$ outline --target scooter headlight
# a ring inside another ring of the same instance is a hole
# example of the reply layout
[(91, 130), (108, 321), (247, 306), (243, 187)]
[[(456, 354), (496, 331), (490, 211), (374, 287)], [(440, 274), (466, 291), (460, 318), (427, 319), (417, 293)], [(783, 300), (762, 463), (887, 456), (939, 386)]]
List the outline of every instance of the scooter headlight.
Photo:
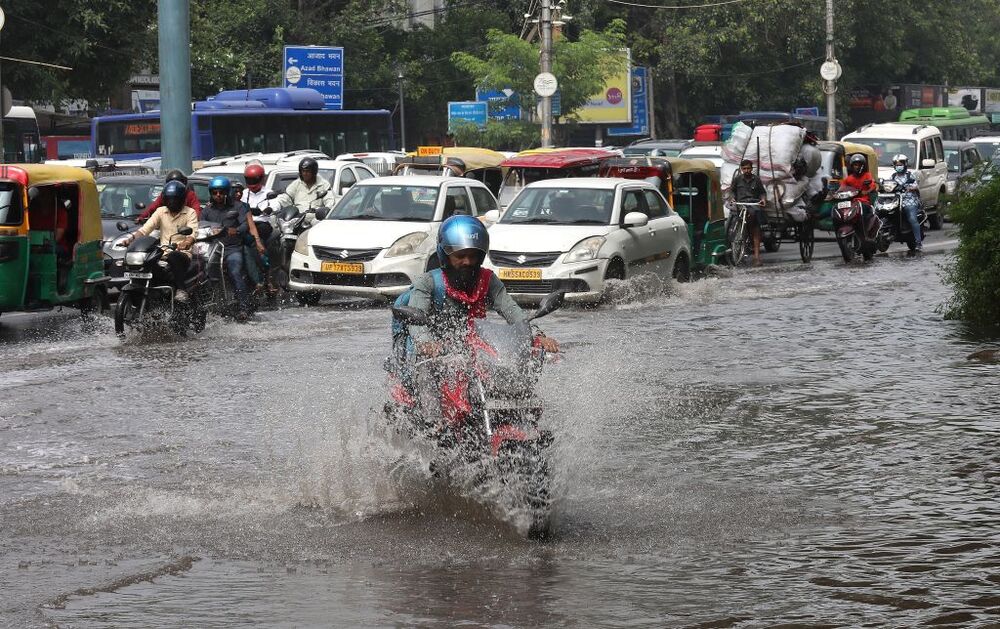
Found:
[(309, 231), (307, 230), (298, 236), (294, 249), (294, 252), (304, 256), (308, 256), (308, 247)]
[(565, 261), (566, 263), (586, 261), (596, 259), (599, 252), (606, 240), (604, 236), (596, 236), (594, 237), (586, 238), (575, 245), (566, 256)]
[(384, 257), (388, 258), (414, 254), (420, 245), (425, 242), (428, 236), (428, 232), (415, 232), (406, 235), (398, 239), (386, 252)]

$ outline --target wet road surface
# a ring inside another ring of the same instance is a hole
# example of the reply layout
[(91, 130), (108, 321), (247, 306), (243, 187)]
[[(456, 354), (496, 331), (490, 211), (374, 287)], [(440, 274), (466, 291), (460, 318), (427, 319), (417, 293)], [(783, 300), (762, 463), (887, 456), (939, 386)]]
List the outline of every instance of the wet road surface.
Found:
[(548, 426), (555, 432), (556, 536), (547, 542), (525, 541), (478, 507), (431, 484), (414, 462), (400, 474), (401, 451), (386, 439), (378, 411), (383, 400), (382, 358), (388, 349), (388, 311), (329, 305), (264, 313), (247, 327), (211, 322), (204, 335), (183, 341), (156, 334), (119, 342), (107, 321), (94, 333), (67, 314), (0, 320), (0, 625), (81, 627), (380, 626), (562, 626), (695, 627), (916, 625), (958, 623), (981, 626), (1000, 621), (1000, 365), (965, 360), (972, 351), (996, 342), (934, 312), (949, 294), (941, 282), (942, 255), (847, 266), (835, 261), (770, 266), (672, 287), (639, 278), (617, 287), (613, 304), (597, 309), (565, 309), (540, 322), (565, 345), (567, 359), (542, 375)]

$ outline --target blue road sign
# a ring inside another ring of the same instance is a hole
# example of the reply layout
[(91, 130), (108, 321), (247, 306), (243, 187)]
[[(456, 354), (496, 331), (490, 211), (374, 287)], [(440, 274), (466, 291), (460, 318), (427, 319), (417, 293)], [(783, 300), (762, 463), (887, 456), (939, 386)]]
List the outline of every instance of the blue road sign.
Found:
[(798, 108), (795, 108), (794, 113), (796, 114), (803, 115), (818, 116), (820, 115), (818, 107), (802, 107)]
[(474, 124), (483, 129), (486, 125), (488, 116), (488, 103), (483, 101), (464, 101), (462, 102), (448, 102), (448, 123), (449, 131), (452, 131), (456, 123), (464, 121)]
[(510, 89), (500, 90), (476, 90), (476, 101), (484, 101), (488, 103), (489, 107), (489, 119), (498, 121), (515, 120), (520, 120), (521, 115), (520, 96), (514, 91)]
[(324, 96), (324, 109), (343, 109), (344, 48), (340, 47), (300, 46), (285, 46), (284, 51), (284, 87), (294, 88), (298, 87), (315, 89)]
[(648, 115), (649, 92), (648, 94), (647, 68), (636, 67), (631, 69), (632, 91), (632, 125), (625, 127), (611, 127), (607, 129), (607, 136), (649, 136)]

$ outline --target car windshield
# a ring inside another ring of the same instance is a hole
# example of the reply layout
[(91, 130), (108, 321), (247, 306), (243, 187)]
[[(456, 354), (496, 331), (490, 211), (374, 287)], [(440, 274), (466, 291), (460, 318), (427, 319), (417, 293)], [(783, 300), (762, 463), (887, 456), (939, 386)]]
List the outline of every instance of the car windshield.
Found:
[(140, 214), (161, 192), (164, 185), (158, 182), (142, 183), (123, 183), (111, 181), (98, 181), (97, 186), (99, 194), (102, 215), (112, 217), (131, 217)]
[(909, 163), (916, 164), (916, 155), (917, 145), (915, 141), (902, 140), (850, 138), (850, 142), (865, 145), (871, 147), (876, 153), (878, 157), (878, 165), (881, 167), (891, 167), (894, 155), (901, 154), (907, 156)]
[(982, 158), (985, 161), (991, 160), (993, 156), (997, 153), (1000, 148), (1000, 142), (994, 141), (977, 141), (973, 138), (972, 142), (976, 147)]
[(431, 186), (391, 185), (354, 185), (328, 216), (326, 220), (363, 220), (431, 222), (434, 217), (440, 188)]
[(504, 214), (501, 223), (510, 224), (606, 225), (610, 223), (613, 202), (615, 194), (614, 190), (605, 189), (540, 187), (524, 189), (512, 203)]

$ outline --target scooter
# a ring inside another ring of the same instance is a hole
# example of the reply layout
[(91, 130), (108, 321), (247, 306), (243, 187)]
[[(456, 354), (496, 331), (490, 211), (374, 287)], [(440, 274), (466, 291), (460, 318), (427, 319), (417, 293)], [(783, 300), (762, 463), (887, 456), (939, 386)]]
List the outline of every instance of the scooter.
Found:
[[(184, 303), (176, 300), (176, 287), (166, 259), (167, 252), (176, 251), (176, 244), (172, 243), (166, 247), (161, 247), (158, 239), (151, 236), (141, 236), (133, 241), (127, 248), (124, 261), (124, 276), (128, 283), (122, 287), (114, 312), (115, 332), (122, 337), (128, 328), (144, 327), (165, 321), (176, 334), (185, 335), (189, 329), (197, 333), (204, 329), (207, 316), (207, 308), (211, 299), (207, 276), (201, 264), (193, 259), (183, 287), (190, 297)], [(180, 229), (176, 236), (185, 237), (192, 234), (191, 228)]]
[(835, 202), (831, 214), (837, 242), (845, 262), (851, 262), (859, 252), (866, 262), (872, 259), (878, 247), (878, 237), (882, 222), (873, 209), (866, 212), (858, 190), (848, 187), (842, 187), (831, 196)]
[(394, 340), (394, 352), (385, 365), (390, 374), (390, 400), (384, 409), (391, 424), (404, 436), (430, 443), (438, 455), (432, 465), (435, 472), (444, 476), (459, 490), (484, 503), (498, 516), (531, 538), (548, 536), (551, 526), (551, 508), (549, 454), (553, 439), (552, 433), (539, 427), (544, 405), (535, 393), (542, 366), (556, 357), (535, 346), (531, 321), (553, 312), (563, 304), (564, 292), (548, 294), (529, 320), (512, 325), (477, 319), (461, 349), (432, 358), (421, 358), (413, 352), (408, 327), (428, 325), (427, 313), (407, 306), (393, 307), (393, 315), (405, 328)]
[[(881, 219), (882, 225), (879, 234), (879, 250), (885, 252), (892, 242), (905, 243), (910, 251), (916, 251), (916, 242), (912, 228), (903, 211), (903, 198), (907, 192), (893, 180), (880, 180), (880, 191), (876, 205), (876, 212)], [(921, 204), (917, 217), (917, 221), (920, 226), (922, 239), (926, 231), (928, 219)], [(919, 200), (919, 193), (914, 191), (910, 192), (916, 195)]]
[(280, 263), (276, 268), (275, 273), (281, 288), (287, 290), (291, 258), (298, 237), (318, 220), (325, 218), (326, 208), (322, 206), (322, 200), (328, 192), (322, 191), (310, 202), (306, 212), (301, 212), (297, 206), (289, 206), (281, 208), (275, 213), (281, 234), (279, 259)]

